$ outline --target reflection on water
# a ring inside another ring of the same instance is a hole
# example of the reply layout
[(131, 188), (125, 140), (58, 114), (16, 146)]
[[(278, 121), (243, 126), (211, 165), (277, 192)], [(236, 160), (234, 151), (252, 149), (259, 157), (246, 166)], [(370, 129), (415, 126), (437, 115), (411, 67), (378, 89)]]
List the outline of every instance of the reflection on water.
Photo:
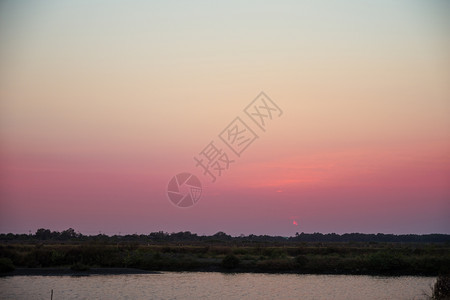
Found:
[(54, 290), (53, 300), (66, 299), (203, 299), (351, 299), (424, 299), (424, 293), (430, 294), (431, 288), (435, 281), (433, 277), (382, 277), (338, 275), (306, 275), (284, 274), (235, 274), (188, 272), (165, 272), (160, 274), (126, 275), (94, 275), (83, 277), (57, 276), (20, 276), (0, 278), (0, 299), (50, 299), (50, 291)]

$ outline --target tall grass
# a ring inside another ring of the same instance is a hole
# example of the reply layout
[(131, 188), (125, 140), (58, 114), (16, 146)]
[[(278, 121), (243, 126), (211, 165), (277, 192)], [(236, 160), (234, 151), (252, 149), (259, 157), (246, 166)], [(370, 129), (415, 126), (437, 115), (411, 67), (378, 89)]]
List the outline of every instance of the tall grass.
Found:
[(77, 244), (44, 244), (28, 245), (16, 244), (0, 245), (0, 267), (3, 273), (15, 267), (69, 267), (77, 264), (92, 267), (129, 267), (150, 270), (223, 270), (237, 268), (241, 271), (256, 272), (284, 272), (350, 274), (413, 275), (429, 275), (448, 274), (450, 270), (450, 245), (431, 246), (425, 245), (419, 248), (409, 245), (400, 245), (393, 247), (389, 244), (347, 244), (343, 243), (331, 245), (312, 243), (303, 243), (298, 246), (270, 246), (258, 245), (254, 246), (218, 245), (176, 245), (106, 244), (86, 242)]

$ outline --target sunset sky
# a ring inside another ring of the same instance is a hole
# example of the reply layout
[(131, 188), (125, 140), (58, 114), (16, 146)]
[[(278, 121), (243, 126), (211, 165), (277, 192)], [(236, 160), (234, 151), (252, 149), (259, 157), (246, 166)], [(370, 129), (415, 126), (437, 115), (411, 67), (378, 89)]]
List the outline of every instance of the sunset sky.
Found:
[[(231, 235), (248, 234), (293, 235), (297, 232), (430, 233), (450, 233), (450, 3), (446, 1), (157, 1), (1, 1), (0, 6), (0, 232), (28, 233), (42, 227), (60, 231), (70, 227), (85, 234), (111, 234), (190, 231), (200, 234), (213, 234), (221, 230)], [(167, 198), (167, 186), (172, 176), (182, 172), (194, 173), (202, 182), (203, 192), (197, 204), (188, 208), (175, 207)], [(194, 159), (212, 140), (235, 161), (214, 183), (197, 167)], [(219, 135), (236, 117), (240, 117), (259, 137), (238, 157), (220, 140)], [(262, 132), (243, 110), (262, 90), (284, 113), (267, 123), (267, 130)]]

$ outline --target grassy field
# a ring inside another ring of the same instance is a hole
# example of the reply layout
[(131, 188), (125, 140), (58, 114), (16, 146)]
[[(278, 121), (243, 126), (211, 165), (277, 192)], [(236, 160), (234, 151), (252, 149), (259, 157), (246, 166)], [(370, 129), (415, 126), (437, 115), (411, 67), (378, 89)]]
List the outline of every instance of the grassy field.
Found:
[(6, 243), (0, 244), (0, 269), (4, 274), (18, 267), (33, 268), (47, 268), (52, 267), (71, 268), (76, 271), (85, 271), (91, 268), (135, 268), (154, 271), (214, 271), (237, 272), (272, 272), (322, 274), (366, 274), (389, 275), (431, 275), (448, 274), (450, 270), (450, 245), (446, 244), (374, 243), (303, 243), (284, 245), (266, 243), (254, 245), (231, 245), (224, 243), (201, 243), (181, 244), (177, 243), (155, 244), (123, 243), (112, 244), (89, 242), (79, 242), (75, 243), (42, 243), (34, 244)]

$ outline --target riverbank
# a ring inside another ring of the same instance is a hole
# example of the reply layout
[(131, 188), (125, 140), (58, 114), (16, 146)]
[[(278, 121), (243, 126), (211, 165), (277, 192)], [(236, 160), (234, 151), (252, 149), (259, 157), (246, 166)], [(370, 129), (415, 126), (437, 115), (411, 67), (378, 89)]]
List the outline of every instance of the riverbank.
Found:
[(100, 275), (116, 275), (139, 274), (160, 274), (161, 272), (130, 268), (90, 268), (84, 271), (75, 271), (70, 268), (16, 268), (15, 270), (8, 272), (0, 274), (0, 276), (65, 276), (77, 276)]
[(250, 273), (338, 274), (347, 275), (374, 275), (397, 276), (404, 275), (427, 276), (436, 276), (440, 274), (448, 274), (450, 270), (450, 246), (445, 244), (433, 244), (345, 243), (304, 243), (296, 245), (272, 245), (268, 244), (251, 246), (247, 245), (193, 245), (161, 244), (157, 245), (80, 243), (78, 244), (12, 244), (0, 245), (0, 269), (3, 274), (20, 275), (79, 275), (102, 274), (137, 274), (162, 271), (221, 272)]
[(130, 275), (153, 274), (162, 274), (165, 272), (177, 272), (200, 273), (212, 273), (235, 274), (287, 274), (310, 275), (338, 275), (361, 276), (375, 276), (396, 277), (409, 276), (432, 277), (436, 277), (436, 275), (424, 274), (405, 274), (367, 273), (347, 273), (333, 272), (311, 273), (307, 273), (299, 271), (267, 271), (243, 269), (226, 270), (216, 267), (207, 268), (185, 271), (154, 271), (132, 268), (91, 268), (85, 271), (75, 271), (70, 268), (16, 268), (15, 270), (8, 272), (0, 273), (0, 277), (11, 276), (80, 276), (103, 275)]

